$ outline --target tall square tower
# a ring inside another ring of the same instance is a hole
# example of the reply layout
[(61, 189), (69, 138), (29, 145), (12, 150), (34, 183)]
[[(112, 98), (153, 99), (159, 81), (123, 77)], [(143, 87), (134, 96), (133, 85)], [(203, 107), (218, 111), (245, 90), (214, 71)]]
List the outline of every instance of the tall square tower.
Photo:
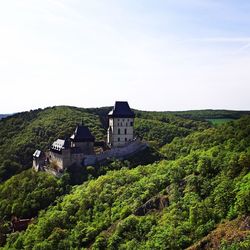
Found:
[(130, 109), (128, 102), (124, 102), (118, 101), (115, 104), (114, 108), (110, 111), (108, 115), (109, 121), (109, 126), (107, 134), (107, 143), (112, 147), (121, 147), (123, 146), (134, 139), (134, 120), (135, 116), (134, 112)]

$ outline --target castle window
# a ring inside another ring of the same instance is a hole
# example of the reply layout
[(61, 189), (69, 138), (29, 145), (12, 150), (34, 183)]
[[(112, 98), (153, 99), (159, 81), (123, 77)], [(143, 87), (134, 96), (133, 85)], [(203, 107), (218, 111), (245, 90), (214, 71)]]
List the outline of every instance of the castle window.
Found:
[(120, 128), (118, 128), (118, 134), (120, 134)]
[(126, 143), (127, 142), (127, 138), (125, 138)]
[(120, 142), (120, 138), (118, 136), (118, 142)]
[(127, 134), (127, 129), (124, 129), (124, 134)]
[(130, 126), (133, 126), (133, 122), (130, 122)]

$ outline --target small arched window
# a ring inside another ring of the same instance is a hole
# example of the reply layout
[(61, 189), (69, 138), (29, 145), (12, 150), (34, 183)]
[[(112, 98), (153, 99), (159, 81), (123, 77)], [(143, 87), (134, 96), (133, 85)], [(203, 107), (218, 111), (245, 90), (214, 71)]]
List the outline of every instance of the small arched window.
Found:
[(120, 134), (120, 128), (118, 128), (118, 134)]
[(127, 134), (127, 129), (124, 129), (124, 134)]

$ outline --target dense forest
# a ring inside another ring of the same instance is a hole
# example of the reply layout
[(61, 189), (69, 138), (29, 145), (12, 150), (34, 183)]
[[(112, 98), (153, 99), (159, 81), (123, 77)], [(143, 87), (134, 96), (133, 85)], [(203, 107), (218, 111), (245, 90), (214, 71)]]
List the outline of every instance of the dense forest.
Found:
[(184, 111), (168, 112), (166, 113), (171, 113), (175, 115), (180, 116), (184, 118), (195, 119), (195, 120), (214, 119), (237, 119), (245, 115), (250, 115), (250, 111), (241, 111), (221, 110), (216, 110), (208, 109), (206, 110), (198, 110)]
[[(239, 113), (217, 118), (233, 119), (234, 120), (215, 126), (205, 119), (216, 119), (217, 113), (210, 116), (206, 113), (191, 117), (165, 112), (152, 112), (136, 111), (135, 128), (136, 135), (148, 141), (150, 148), (133, 158), (123, 162), (116, 161), (105, 166), (94, 167), (90, 165), (81, 171), (84, 176), (78, 185), (73, 185), (71, 172), (66, 172), (60, 179), (43, 172), (33, 172), (31, 168), (31, 156), (35, 148), (46, 149), (52, 141), (59, 137), (63, 138), (71, 134), (76, 124), (82, 121), (89, 127), (98, 140), (105, 140), (107, 121), (106, 116), (110, 108), (88, 109), (61, 106), (16, 114), (0, 121), (0, 242), (3, 249), (184, 249), (250, 249), (250, 216), (250, 116), (242, 116), (246, 113)], [(35, 218), (26, 231), (11, 233), (9, 223), (12, 214), (22, 218)]]

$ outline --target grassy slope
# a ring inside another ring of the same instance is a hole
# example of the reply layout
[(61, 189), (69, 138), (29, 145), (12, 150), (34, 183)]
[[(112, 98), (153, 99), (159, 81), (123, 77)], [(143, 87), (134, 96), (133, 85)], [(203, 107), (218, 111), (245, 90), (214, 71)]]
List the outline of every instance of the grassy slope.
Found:
[[(232, 218), (249, 213), (250, 181), (249, 169), (250, 163), (250, 117), (215, 128), (192, 134), (186, 138), (172, 141), (170, 149), (164, 151), (167, 157), (171, 156), (174, 160), (146, 166), (139, 166), (132, 170), (125, 169), (110, 172), (106, 175), (74, 188), (70, 194), (46, 211), (40, 214), (38, 221), (25, 232), (20, 234), (11, 235), (5, 248), (19, 249), (25, 247), (29, 249), (35, 245), (35, 249), (62, 249), (91, 247), (96, 249), (184, 249), (212, 231), (221, 220), (227, 217)], [(146, 214), (141, 216), (136, 216), (135, 213), (138, 208), (154, 197), (160, 197), (168, 201), (165, 208), (155, 206), (149, 208)], [(171, 151), (180, 147), (187, 147), (186, 151), (172, 156)]]

